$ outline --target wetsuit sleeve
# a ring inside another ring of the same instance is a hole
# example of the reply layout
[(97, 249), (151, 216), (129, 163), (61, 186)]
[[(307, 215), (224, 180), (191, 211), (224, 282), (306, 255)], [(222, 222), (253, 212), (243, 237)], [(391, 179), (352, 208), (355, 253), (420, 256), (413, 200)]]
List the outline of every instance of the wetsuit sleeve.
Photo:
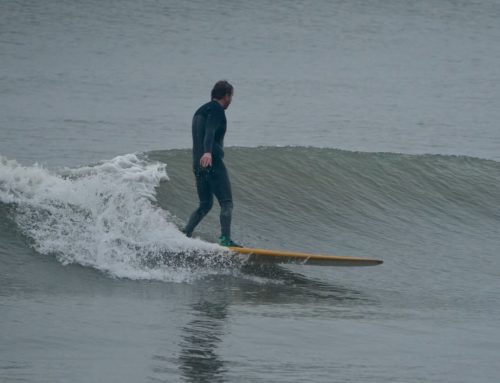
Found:
[(204, 143), (203, 141), (204, 149), (204, 153), (212, 153), (214, 140), (215, 136), (216, 130), (222, 125), (224, 116), (222, 111), (216, 110), (211, 110), (207, 117), (206, 121)]

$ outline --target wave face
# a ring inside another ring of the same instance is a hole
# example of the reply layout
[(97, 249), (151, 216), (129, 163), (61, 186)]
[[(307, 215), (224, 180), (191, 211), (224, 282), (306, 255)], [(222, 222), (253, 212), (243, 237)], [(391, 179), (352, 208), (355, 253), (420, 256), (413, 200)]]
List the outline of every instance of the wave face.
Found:
[[(271, 247), (352, 255), (380, 257), (395, 264), (431, 261), (436, 268), (446, 268), (460, 257), (465, 262), (472, 251), (475, 255), (475, 267), (492, 260), (497, 253), (500, 216), (500, 163), (468, 157), (431, 155), (415, 156), (385, 153), (364, 153), (299, 147), (275, 148), (227, 148), (226, 161), (232, 181), (235, 202), (234, 237), (248, 246)], [(196, 235), (204, 239), (187, 239), (178, 229), (197, 205), (189, 150), (153, 151), (144, 155), (128, 154), (95, 165), (55, 171), (38, 166), (23, 166), (3, 158), (0, 163), (0, 218), (5, 226), (11, 223), (38, 253), (55, 255), (63, 264), (74, 263), (92, 267), (118, 277), (183, 281), (213, 273), (234, 272), (239, 266), (236, 261), (223, 254), (221, 248), (212, 244), (218, 235), (217, 205), (199, 227)], [(448, 256), (436, 258), (436, 254)]]
[[(387, 270), (391, 275), (383, 277), (388, 285), (408, 276), (408, 270), (418, 270), (418, 277), (439, 288), (439, 281), (453, 283), (452, 278), (460, 279), (462, 286), (474, 286), (479, 279), (499, 272), (490, 266), (497, 263), (500, 227), (500, 166), (498, 162), (468, 157), (456, 156), (353, 152), (331, 149), (295, 147), (275, 148), (264, 147), (260, 148), (231, 148), (227, 150), (225, 161), (230, 173), (235, 201), (233, 236), (246, 245), (380, 258), (384, 259)], [(150, 152), (148, 158), (168, 164), (170, 181), (161, 183), (157, 197), (160, 204), (174, 216), (185, 221), (196, 204), (196, 198), (189, 150)], [(199, 228), (198, 234), (209, 239), (218, 227), (217, 206)]]
[[(272, 224), (295, 224), (307, 219), (312, 232), (330, 227), (345, 228), (360, 231), (370, 226), (374, 229), (385, 224), (392, 226), (402, 224), (436, 226), (448, 224), (469, 226), (471, 222), (496, 223), (500, 220), (500, 166), (498, 162), (467, 157), (434, 155), (408, 155), (385, 153), (366, 153), (324, 149), (287, 147), (283, 148), (235, 148), (228, 151), (226, 158), (238, 199), (237, 204), (245, 208), (243, 220), (248, 224), (262, 216), (272, 216)], [(168, 163), (173, 182), (168, 185), (168, 197), (160, 195), (160, 200), (181, 210), (186, 200), (185, 190), (190, 188), (193, 182), (190, 167), (189, 151), (177, 150), (149, 153), (150, 158)]]

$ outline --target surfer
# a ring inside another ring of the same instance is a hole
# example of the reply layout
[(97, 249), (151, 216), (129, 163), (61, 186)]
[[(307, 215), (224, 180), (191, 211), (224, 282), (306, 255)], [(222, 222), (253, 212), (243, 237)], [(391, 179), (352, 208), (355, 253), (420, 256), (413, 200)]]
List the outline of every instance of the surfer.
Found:
[(231, 186), (227, 170), (223, 161), (224, 154), (223, 147), (223, 142), (227, 127), (225, 111), (231, 103), (233, 94), (233, 86), (224, 79), (216, 83), (211, 92), (211, 101), (203, 105), (195, 112), (192, 122), (193, 154), (193, 169), (199, 201), (199, 206), (192, 214), (183, 231), (190, 238), (195, 228), (212, 208), (214, 194), (220, 204), (220, 215), (221, 235), (218, 242), (223, 246), (238, 246), (231, 238), (231, 223), (233, 204)]

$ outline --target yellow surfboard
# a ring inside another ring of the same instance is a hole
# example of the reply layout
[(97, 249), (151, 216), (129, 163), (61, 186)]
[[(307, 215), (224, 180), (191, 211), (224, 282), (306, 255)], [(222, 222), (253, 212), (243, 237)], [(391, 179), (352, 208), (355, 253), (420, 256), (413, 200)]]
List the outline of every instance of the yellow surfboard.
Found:
[(249, 255), (249, 261), (256, 261), (260, 263), (286, 263), (308, 265), (331, 266), (372, 266), (382, 264), (382, 260), (341, 256), (317, 254), (285, 251), (250, 248), (229, 247), (230, 250), (237, 253)]

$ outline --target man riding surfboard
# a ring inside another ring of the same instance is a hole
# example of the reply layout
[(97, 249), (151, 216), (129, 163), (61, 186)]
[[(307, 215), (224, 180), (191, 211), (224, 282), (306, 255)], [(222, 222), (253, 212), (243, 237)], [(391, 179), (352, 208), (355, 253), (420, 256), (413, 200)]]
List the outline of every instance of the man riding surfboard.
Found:
[(192, 122), (193, 156), (193, 171), (195, 176), (197, 192), (199, 199), (199, 206), (191, 215), (189, 220), (183, 231), (190, 238), (195, 228), (212, 208), (214, 194), (218, 201), (220, 206), (220, 215), (221, 235), (218, 242), (223, 246), (240, 247), (231, 238), (231, 223), (233, 204), (231, 186), (228, 173), (223, 160), (224, 155), (223, 142), (227, 127), (225, 111), (231, 103), (234, 92), (233, 86), (224, 79), (216, 83), (211, 92), (211, 101), (203, 105), (195, 112)]

